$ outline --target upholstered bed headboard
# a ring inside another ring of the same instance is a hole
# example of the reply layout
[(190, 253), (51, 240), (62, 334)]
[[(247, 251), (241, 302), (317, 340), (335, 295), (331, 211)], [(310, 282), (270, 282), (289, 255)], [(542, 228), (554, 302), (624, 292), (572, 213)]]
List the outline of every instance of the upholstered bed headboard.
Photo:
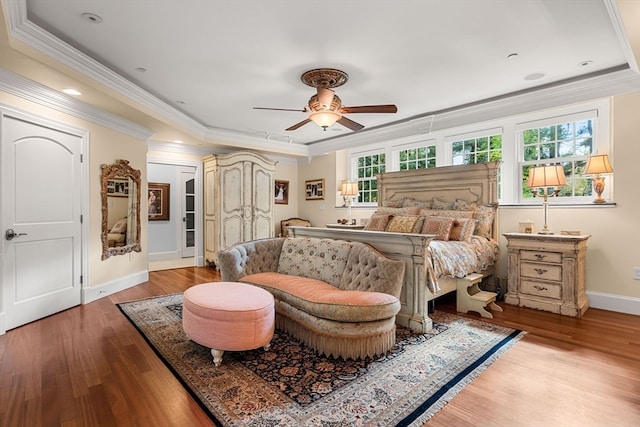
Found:
[[(479, 205), (488, 205), (497, 206), (498, 202), (497, 180), (499, 167), (501, 162), (489, 162), (467, 165), (450, 166), (384, 173), (377, 176), (378, 190), (378, 206), (394, 201), (401, 201), (406, 198), (411, 198), (425, 202), (429, 202), (436, 198), (445, 202), (453, 203), (457, 200), (462, 200)], [(492, 234), (497, 240), (497, 214)]]

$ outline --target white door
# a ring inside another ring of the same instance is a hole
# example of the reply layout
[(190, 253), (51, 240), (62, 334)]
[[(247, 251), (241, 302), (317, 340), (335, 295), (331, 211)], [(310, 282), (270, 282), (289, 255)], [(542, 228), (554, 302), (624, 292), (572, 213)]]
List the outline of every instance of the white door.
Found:
[(195, 257), (196, 217), (196, 210), (195, 172), (180, 171), (180, 180), (182, 187), (181, 209), (182, 217), (181, 226), (182, 246), (182, 258)]
[(2, 119), (1, 127), (0, 150), (2, 192), (0, 198), (2, 209), (2, 299), (6, 320), (6, 328), (10, 329), (66, 309), (81, 303), (81, 180), (81, 161), (82, 137), (69, 134), (5, 115)]

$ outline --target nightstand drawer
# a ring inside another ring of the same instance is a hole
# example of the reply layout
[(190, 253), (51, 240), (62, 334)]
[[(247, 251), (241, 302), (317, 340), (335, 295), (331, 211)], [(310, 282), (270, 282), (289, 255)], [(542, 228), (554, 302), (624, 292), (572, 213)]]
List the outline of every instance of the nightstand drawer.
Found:
[(550, 298), (557, 299), (561, 299), (561, 286), (559, 285), (541, 282), (539, 282), (523, 279), (521, 283), (521, 292), (526, 294)]
[(521, 276), (531, 278), (549, 280), (562, 282), (562, 265), (546, 264), (525, 262), (521, 262), (520, 266), (521, 268)]
[(541, 262), (560, 263), (562, 262), (562, 254), (555, 252), (548, 252), (534, 251), (522, 250), (520, 256), (522, 260), (528, 260)]

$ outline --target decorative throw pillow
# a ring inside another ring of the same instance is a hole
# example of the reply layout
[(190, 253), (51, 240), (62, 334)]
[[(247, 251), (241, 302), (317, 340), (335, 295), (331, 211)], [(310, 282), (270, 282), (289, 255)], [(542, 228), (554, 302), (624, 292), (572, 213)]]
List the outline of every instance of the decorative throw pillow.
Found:
[(474, 212), (474, 218), (476, 223), (475, 228), (474, 234), (488, 238), (492, 238), (492, 228), (496, 212), (496, 208), (493, 206), (479, 206)]
[(430, 217), (425, 217), (425, 218), (422, 230), (422, 234), (434, 234), (436, 235), (435, 239), (445, 241), (449, 240), (450, 233), (455, 219), (453, 218), (432, 216)]
[(427, 208), (431, 208), (431, 201), (421, 201), (414, 198), (404, 198), (403, 201), (403, 207), (412, 207)]
[(127, 227), (127, 218), (125, 218), (119, 220), (115, 222), (109, 233), (118, 234), (122, 234), (126, 233)]
[(382, 202), (382, 206), (384, 207), (399, 208), (403, 207), (403, 201), (401, 200), (385, 200)]
[(400, 208), (386, 207), (378, 207), (374, 213), (382, 214), (403, 215), (418, 215), (419, 209), (418, 207), (404, 207)]
[(419, 213), (420, 215), (429, 216), (435, 216), (457, 218), (474, 218), (474, 212), (472, 211), (447, 210), (445, 209), (440, 210), (436, 209), (421, 209)]
[(457, 241), (469, 242), (473, 233), (475, 229), (475, 220), (468, 218), (459, 218), (454, 220), (454, 223), (448, 240)]
[(387, 226), (386, 231), (390, 232), (407, 233), (412, 233), (414, 229), (416, 223), (420, 217), (418, 216), (413, 215), (409, 216), (394, 216), (389, 222)]
[(365, 230), (380, 231), (385, 231), (389, 221), (395, 216), (390, 214), (384, 214), (374, 213), (370, 218), (366, 226), (365, 225)]
[(475, 202), (471, 202), (459, 199), (456, 199), (455, 203), (454, 204), (453, 209), (457, 210), (466, 211), (473, 211), (477, 209), (477, 205)]
[(453, 205), (455, 205), (451, 202), (447, 202), (438, 198), (434, 197), (432, 200), (431, 208), (434, 209), (453, 209)]

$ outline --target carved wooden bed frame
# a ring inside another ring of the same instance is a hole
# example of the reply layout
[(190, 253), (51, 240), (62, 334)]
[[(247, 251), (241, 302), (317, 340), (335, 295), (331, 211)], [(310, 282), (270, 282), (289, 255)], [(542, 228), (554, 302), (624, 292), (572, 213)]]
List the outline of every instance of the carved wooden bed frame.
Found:
[[(396, 323), (419, 332), (426, 332), (432, 328), (432, 321), (428, 316), (428, 302), (457, 289), (457, 278), (441, 277), (437, 281), (441, 289), (437, 294), (432, 293), (428, 287), (425, 267), (427, 248), (434, 236), (430, 235), (361, 230), (335, 229), (312, 227), (290, 227), (291, 234), (296, 237), (305, 237), (328, 238), (368, 243), (389, 257), (405, 261), (406, 265), (404, 284), (400, 299), (402, 306), (400, 313), (396, 317)], [(435, 198), (452, 203), (459, 199), (479, 205), (498, 205), (497, 178), (500, 162), (489, 162), (470, 165), (439, 167), (435, 168), (385, 173), (378, 175), (378, 202), (380, 206), (386, 201), (398, 201), (409, 198), (427, 202)], [(498, 240), (498, 216), (496, 211), (492, 232), (493, 239)], [(485, 277), (493, 274), (493, 267), (478, 273)]]

